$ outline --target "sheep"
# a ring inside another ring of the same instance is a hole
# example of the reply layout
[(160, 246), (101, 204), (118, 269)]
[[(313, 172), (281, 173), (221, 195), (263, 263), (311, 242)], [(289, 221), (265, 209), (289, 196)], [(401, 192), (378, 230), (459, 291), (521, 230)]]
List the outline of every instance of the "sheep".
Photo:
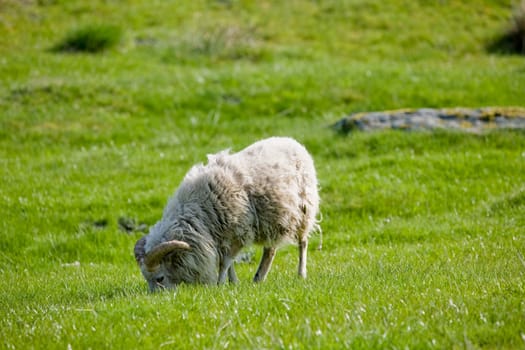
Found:
[(319, 200), (317, 178), (313, 160), (306, 148), (293, 139), (284, 137), (272, 137), (255, 143), (237, 153), (231, 154), (227, 150), (208, 156), (208, 165), (198, 164), (191, 168), (164, 209), (162, 217), (150, 230), (148, 234), (137, 241), (134, 250), (135, 258), (151, 291), (167, 288), (175, 288), (179, 283), (223, 284), (227, 279), (233, 283), (239, 282), (233, 266), (234, 259), (243, 248), (256, 244), (263, 246), (263, 254), (253, 280), (257, 282), (264, 281), (270, 269), (277, 249), (287, 243), (297, 243), (299, 248), (298, 275), (306, 279), (307, 271), (306, 266), (308, 239), (313, 230), (320, 229), (317, 219)]

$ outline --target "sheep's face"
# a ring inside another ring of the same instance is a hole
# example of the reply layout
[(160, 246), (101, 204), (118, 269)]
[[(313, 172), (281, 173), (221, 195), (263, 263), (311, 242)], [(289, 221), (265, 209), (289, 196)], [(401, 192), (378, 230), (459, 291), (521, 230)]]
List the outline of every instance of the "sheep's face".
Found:
[(197, 283), (202, 284), (215, 284), (217, 281), (217, 274), (215, 271), (215, 266), (207, 263), (196, 256), (191, 252), (175, 252), (164, 257), (160, 264), (155, 269), (149, 269), (145, 266), (141, 268), (143, 275), (148, 283), (150, 291), (152, 292), (164, 289), (174, 289), (181, 283), (193, 284)]
[(146, 255), (144, 251), (145, 237), (137, 242), (135, 249), (135, 255), (141, 271), (149, 286), (151, 292), (163, 289), (173, 289), (182, 283), (186, 283), (190, 284), (194, 283), (213, 284), (217, 282), (216, 261), (215, 254), (208, 254), (204, 253), (197, 247), (192, 248), (187, 243), (179, 241), (171, 241), (162, 243), (155, 247)]
[(181, 282), (177, 283), (170, 275), (169, 271), (164, 264), (161, 264), (155, 271), (151, 272), (144, 266), (141, 266), (141, 270), (143, 275), (147, 282), (150, 290), (152, 292), (163, 289), (173, 289)]

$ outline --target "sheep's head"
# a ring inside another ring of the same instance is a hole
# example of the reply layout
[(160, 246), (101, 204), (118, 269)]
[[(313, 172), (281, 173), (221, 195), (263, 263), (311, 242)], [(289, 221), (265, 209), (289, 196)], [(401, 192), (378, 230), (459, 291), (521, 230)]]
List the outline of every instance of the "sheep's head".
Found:
[(216, 283), (216, 277), (214, 273), (210, 273), (210, 264), (211, 260), (194, 250), (187, 242), (174, 240), (163, 242), (154, 247), (147, 252), (145, 250), (147, 239), (147, 235), (136, 242), (134, 253), (136, 260), (144, 277), (148, 283), (151, 292), (161, 289), (174, 289), (179, 283)]

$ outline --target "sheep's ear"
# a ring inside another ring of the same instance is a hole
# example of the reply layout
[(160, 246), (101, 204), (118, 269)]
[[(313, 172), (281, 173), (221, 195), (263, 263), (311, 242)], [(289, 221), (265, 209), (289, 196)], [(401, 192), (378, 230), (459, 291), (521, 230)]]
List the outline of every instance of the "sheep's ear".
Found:
[(136, 242), (134, 249), (135, 258), (138, 264), (140, 265), (143, 263), (145, 255), (145, 254), (146, 235)]
[(144, 262), (146, 267), (149, 271), (153, 271), (157, 267), (164, 256), (172, 252), (179, 250), (183, 250), (188, 251), (192, 249), (189, 244), (183, 241), (173, 240), (161, 243), (156, 246), (149, 252), (145, 255)]

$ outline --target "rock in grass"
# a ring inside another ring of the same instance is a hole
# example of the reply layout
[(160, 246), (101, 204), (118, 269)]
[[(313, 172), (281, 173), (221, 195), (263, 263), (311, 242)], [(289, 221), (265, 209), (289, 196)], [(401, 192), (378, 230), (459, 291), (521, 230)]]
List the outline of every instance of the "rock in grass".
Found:
[(340, 120), (331, 126), (338, 132), (345, 134), (355, 130), (360, 130), (365, 131), (391, 129), (406, 130), (420, 130), (451, 129), (477, 133), (486, 130), (499, 128), (508, 129), (525, 129), (525, 108), (517, 107), (486, 107), (477, 109), (459, 108), (437, 109), (424, 108), (420, 109), (407, 109), (390, 111), (368, 112), (364, 112), (354, 113)]
[(120, 217), (118, 220), (118, 226), (120, 230), (126, 233), (130, 234), (136, 232), (147, 232), (149, 228), (147, 224), (143, 223), (139, 223), (134, 219), (126, 217)]

